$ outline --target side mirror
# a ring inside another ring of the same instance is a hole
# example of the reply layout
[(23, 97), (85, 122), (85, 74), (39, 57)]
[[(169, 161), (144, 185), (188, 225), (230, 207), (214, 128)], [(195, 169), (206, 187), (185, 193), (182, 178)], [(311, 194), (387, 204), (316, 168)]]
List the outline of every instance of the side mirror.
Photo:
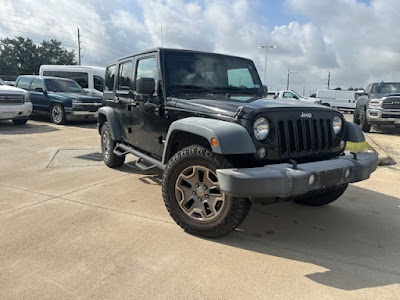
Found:
[(268, 87), (265, 85), (261, 86), (263, 87), (264, 92), (267, 97), (268, 94)]
[(150, 96), (154, 94), (155, 90), (155, 80), (152, 78), (141, 78), (137, 80), (136, 81), (136, 90), (137, 94), (142, 95), (146, 95)]
[(42, 88), (41, 87), (37, 87), (37, 89), (36, 87), (34, 91), (36, 92), (40, 92), (46, 95), (47, 95), (47, 91), (46, 91)]

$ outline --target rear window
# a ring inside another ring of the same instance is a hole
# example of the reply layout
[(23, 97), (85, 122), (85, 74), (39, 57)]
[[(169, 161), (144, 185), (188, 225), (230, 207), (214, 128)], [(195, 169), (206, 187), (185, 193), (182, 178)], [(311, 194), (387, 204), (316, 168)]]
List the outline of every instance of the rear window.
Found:
[(129, 62), (124, 62), (119, 65), (118, 85), (118, 90), (130, 90), (132, 85), (133, 64), (133, 62), (131, 61), (127, 61)]
[(106, 73), (105, 80), (104, 91), (113, 91), (114, 82), (116, 69), (116, 65), (112, 65), (107, 68)]
[(83, 88), (88, 88), (88, 73), (84, 72), (79, 72), (59, 71), (46, 71), (46, 69), (43, 73), (44, 76), (50, 76), (55, 77), (66, 78), (74, 80)]
[(30, 85), (31, 78), (25, 77), (23, 77), (19, 79), (17, 84), (16, 86), (20, 88), (28, 90), (29, 89), (29, 85)]

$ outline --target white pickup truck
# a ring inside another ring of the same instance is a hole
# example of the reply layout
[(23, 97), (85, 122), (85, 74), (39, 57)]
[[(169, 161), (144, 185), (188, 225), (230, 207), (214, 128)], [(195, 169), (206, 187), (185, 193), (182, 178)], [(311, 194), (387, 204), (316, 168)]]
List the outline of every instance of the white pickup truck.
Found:
[(32, 112), (32, 104), (30, 101), (30, 97), (29, 93), (22, 89), (6, 85), (0, 78), (0, 120), (7, 120), (11, 119), (15, 125), (23, 125), (28, 121), (29, 117)]
[(301, 96), (295, 92), (291, 90), (283, 90), (279, 91), (268, 91), (268, 95), (267, 98), (272, 99), (278, 99), (282, 98), (292, 100), (300, 101), (308, 103), (317, 104), (322, 104), (321, 100), (317, 98), (307, 97)]

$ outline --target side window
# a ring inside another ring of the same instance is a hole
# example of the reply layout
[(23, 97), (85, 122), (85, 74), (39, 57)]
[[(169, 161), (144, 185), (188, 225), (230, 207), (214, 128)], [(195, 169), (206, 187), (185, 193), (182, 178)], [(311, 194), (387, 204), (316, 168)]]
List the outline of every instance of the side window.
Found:
[(159, 77), (158, 78), (157, 61), (155, 57), (148, 57), (150, 58), (145, 58), (138, 61), (136, 75), (136, 80), (140, 78), (153, 78), (155, 82), (155, 89), (157, 93), (157, 85)]
[(133, 66), (133, 62), (131, 61), (127, 61), (129, 62), (124, 62), (119, 64), (118, 80), (117, 89), (120, 90), (130, 90), (132, 86), (132, 82)]
[(107, 68), (106, 73), (105, 82), (104, 91), (113, 91), (114, 82), (116, 69), (116, 65), (112, 65)]
[(31, 85), (30, 90), (34, 90), (33, 91), (37, 88), (43, 88), (41, 89), (45, 90), (43, 80), (38, 78), (36, 78), (32, 81)]
[(27, 77), (23, 77), (18, 81), (16, 86), (19, 88), (21, 88), (27, 90), (29, 89), (29, 85), (30, 85), (31, 78)]
[(284, 92), (283, 97), (284, 98), (294, 98), (294, 95), (290, 92)]
[(95, 75), (93, 76), (94, 88), (97, 90), (101, 92), (103, 92), (104, 84), (104, 79), (101, 77), (97, 75)]
[(232, 69), (227, 71), (228, 79), (228, 85), (231, 86), (243, 88), (255, 88), (255, 86), (251, 75), (248, 68), (242, 68), (240, 69)]
[(371, 89), (372, 84), (371, 86), (371, 84), (367, 86), (365, 90), (366, 93), (370, 93)]
[(50, 76), (55, 77), (66, 78), (74, 80), (83, 88), (88, 88), (88, 73), (84, 72), (79, 72), (59, 71), (52, 71), (47, 70), (43, 71), (43, 76)]

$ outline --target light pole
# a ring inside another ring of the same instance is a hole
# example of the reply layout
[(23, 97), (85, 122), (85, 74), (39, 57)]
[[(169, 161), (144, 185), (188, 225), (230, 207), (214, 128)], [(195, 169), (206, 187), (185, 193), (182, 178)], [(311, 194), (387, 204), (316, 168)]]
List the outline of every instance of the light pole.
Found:
[(288, 69), (287, 76), (287, 90), (289, 90), (289, 77), (291, 73), (297, 73), (297, 71), (290, 71), (290, 69)]
[(261, 45), (263, 46), (258, 46), (258, 48), (263, 49), (265, 49), (265, 57), (264, 74), (264, 83), (266, 86), (266, 79), (267, 65), (267, 61), (268, 49), (271, 48), (276, 48), (279, 46), (275, 45)]

